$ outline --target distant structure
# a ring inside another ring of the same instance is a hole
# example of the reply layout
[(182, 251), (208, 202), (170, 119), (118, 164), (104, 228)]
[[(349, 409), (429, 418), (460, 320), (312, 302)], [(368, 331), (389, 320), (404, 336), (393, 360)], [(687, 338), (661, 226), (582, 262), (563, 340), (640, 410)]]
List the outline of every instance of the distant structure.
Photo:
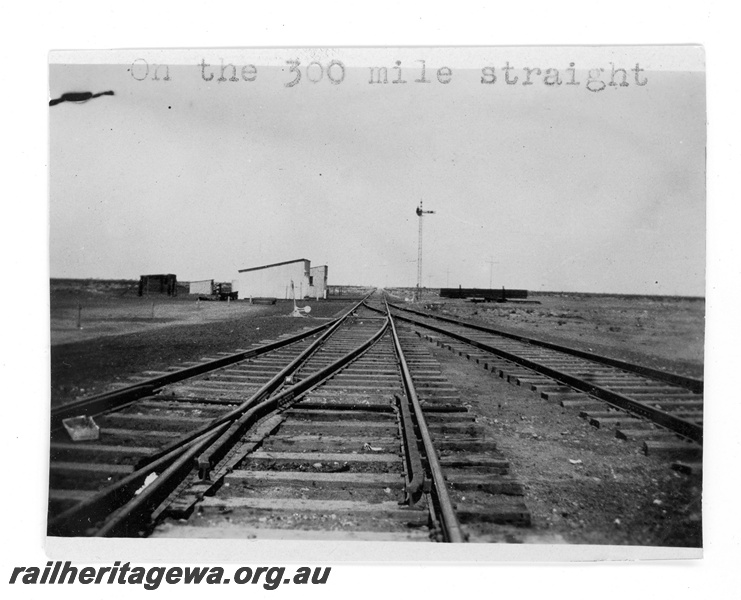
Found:
[(294, 292), (297, 299), (307, 298), (326, 299), (328, 269), (326, 265), (312, 268), (308, 259), (303, 258), (294, 260), (243, 269), (239, 270), (237, 278), (232, 283), (232, 292), (238, 292), (238, 299), (260, 298), (292, 299)]
[(361, 299), (374, 289), (371, 287), (356, 285), (327, 285), (327, 299), (330, 300), (334, 299), (345, 300)]
[(175, 274), (151, 274), (140, 276), (138, 291), (139, 296), (158, 294), (165, 294), (169, 296), (177, 296), (177, 279)]
[(309, 296), (312, 298), (326, 298), (328, 291), (328, 265), (323, 265), (310, 268), (309, 287)]
[(485, 301), (504, 302), (508, 300), (521, 299), (525, 299), (529, 296), (527, 290), (519, 289), (506, 289), (503, 287), (499, 289), (460, 288), (440, 288), (440, 297), (450, 298), (479, 299)]
[(237, 299), (237, 293), (232, 291), (232, 282), (222, 282), (214, 284), (214, 293), (218, 296), (220, 300), (228, 299), (233, 300)]
[(210, 295), (214, 292), (214, 279), (209, 279), (205, 280), (193, 281), (189, 282), (189, 294)]

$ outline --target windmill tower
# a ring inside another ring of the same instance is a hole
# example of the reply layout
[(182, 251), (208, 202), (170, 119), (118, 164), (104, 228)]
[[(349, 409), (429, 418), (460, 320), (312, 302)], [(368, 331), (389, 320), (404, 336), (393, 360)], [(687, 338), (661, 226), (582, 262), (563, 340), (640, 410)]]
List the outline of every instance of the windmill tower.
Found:
[(419, 219), (418, 251), (417, 279), (416, 294), (416, 299), (419, 300), (421, 296), (422, 278), (422, 268), (423, 246), (423, 217), (427, 214), (434, 214), (434, 211), (427, 211), (423, 210), (423, 204), (421, 200), (419, 205), (416, 209), (416, 213)]

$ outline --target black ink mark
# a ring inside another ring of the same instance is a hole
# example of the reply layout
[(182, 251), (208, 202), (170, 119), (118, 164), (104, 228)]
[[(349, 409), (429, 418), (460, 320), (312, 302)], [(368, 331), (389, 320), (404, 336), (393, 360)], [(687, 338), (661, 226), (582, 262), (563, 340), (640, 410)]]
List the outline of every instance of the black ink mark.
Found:
[(105, 95), (113, 96), (114, 92), (110, 90), (96, 94), (89, 92), (72, 92), (63, 94), (60, 98), (50, 100), (49, 105), (50, 107), (63, 102), (75, 102), (80, 103), (85, 102), (93, 98), (96, 98)]

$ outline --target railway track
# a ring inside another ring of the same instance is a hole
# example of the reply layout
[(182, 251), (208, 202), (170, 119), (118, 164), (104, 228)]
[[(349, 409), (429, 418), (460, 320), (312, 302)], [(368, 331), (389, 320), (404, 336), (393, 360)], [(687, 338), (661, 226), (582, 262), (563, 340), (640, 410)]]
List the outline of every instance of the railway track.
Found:
[(576, 409), (596, 427), (614, 428), (617, 437), (641, 442), (646, 453), (666, 457), (675, 461), (674, 466), (679, 470), (701, 469), (703, 412), (702, 381), (656, 370), (601, 356), (442, 316), (391, 305), (394, 318), (415, 327), (419, 335), (481, 364), (489, 370), (513, 384), (527, 387), (537, 392), (544, 398)]
[[(339, 320), (265, 346), (190, 366), (191, 371), (160, 374), (132, 388), (67, 406), (53, 414), (49, 534), (57, 535), (125, 536), (147, 534), (159, 523), (154, 535), (224, 535), (225, 530), (294, 537), (346, 536), (355, 539), (405, 539), (461, 542), (466, 540), (501, 541), (504, 527), (529, 525), (530, 515), (522, 500), (523, 488), (510, 474), (508, 462), (442, 376), (435, 360), (408, 327), (397, 328), (387, 315), (358, 304)], [(94, 414), (102, 427), (100, 442), (69, 443), (58, 426), (65, 415)]]
[[(317, 327), (305, 329), (296, 334), (282, 336), (276, 341), (157, 373), (149, 372), (150, 377), (111, 393), (100, 395), (63, 406), (52, 411), (49, 510), (49, 532), (65, 535), (84, 534), (93, 522), (109, 513), (126, 500), (150, 478), (175, 462), (186, 450), (243, 414), (250, 407), (282, 386), (285, 378), (300, 363), (302, 354), (310, 355), (312, 347), (320, 344), (323, 337), (343, 321), (343, 317)], [(71, 442), (63, 426), (64, 419), (79, 415), (93, 416), (101, 428), (100, 439), (94, 442)]]

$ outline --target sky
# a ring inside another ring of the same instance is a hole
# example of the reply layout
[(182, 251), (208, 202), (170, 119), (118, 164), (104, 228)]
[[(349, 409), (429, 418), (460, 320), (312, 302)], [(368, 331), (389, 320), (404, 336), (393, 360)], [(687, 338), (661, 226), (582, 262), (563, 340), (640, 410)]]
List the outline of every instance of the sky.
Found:
[[(50, 98), (72, 91), (114, 91), (114, 95), (50, 107), (50, 277), (138, 278), (143, 273), (175, 273), (179, 280), (232, 280), (238, 269), (300, 258), (329, 266), (329, 283), (413, 287), (417, 277), (418, 204), (436, 212), (423, 218), (423, 286), (504, 287), (535, 290), (704, 296), (705, 292), (705, 81), (702, 52), (697, 48), (541, 48), (312, 50), (207, 50), (164, 53), (139, 51), (82, 56), (64, 53), (50, 64)], [(598, 93), (587, 90), (588, 69), (605, 68), (601, 80), (609, 83), (611, 63), (628, 70), (627, 86), (608, 86)], [(221, 60), (237, 65), (256, 64), (255, 81), (218, 82)], [(532, 86), (522, 85), (525, 66), (558, 69), (564, 85), (547, 86), (534, 74)], [(305, 66), (313, 60), (326, 67), (332, 59), (346, 64), (343, 82), (332, 84), (315, 64), (307, 75)], [(369, 66), (387, 66), (389, 84), (369, 84)], [(291, 88), (284, 85), (295, 78), (285, 60), (299, 58), (302, 80)], [(484, 66), (495, 66), (496, 83), (481, 84)], [(508, 61), (519, 83), (508, 86), (502, 69)], [(580, 85), (565, 85), (570, 61)], [(169, 81), (161, 67), (153, 81), (154, 63), (169, 64)], [(399, 59), (404, 84), (392, 84)], [(423, 59), (428, 83), (417, 83)], [(637, 86), (632, 68), (638, 63), (643, 67)]]

